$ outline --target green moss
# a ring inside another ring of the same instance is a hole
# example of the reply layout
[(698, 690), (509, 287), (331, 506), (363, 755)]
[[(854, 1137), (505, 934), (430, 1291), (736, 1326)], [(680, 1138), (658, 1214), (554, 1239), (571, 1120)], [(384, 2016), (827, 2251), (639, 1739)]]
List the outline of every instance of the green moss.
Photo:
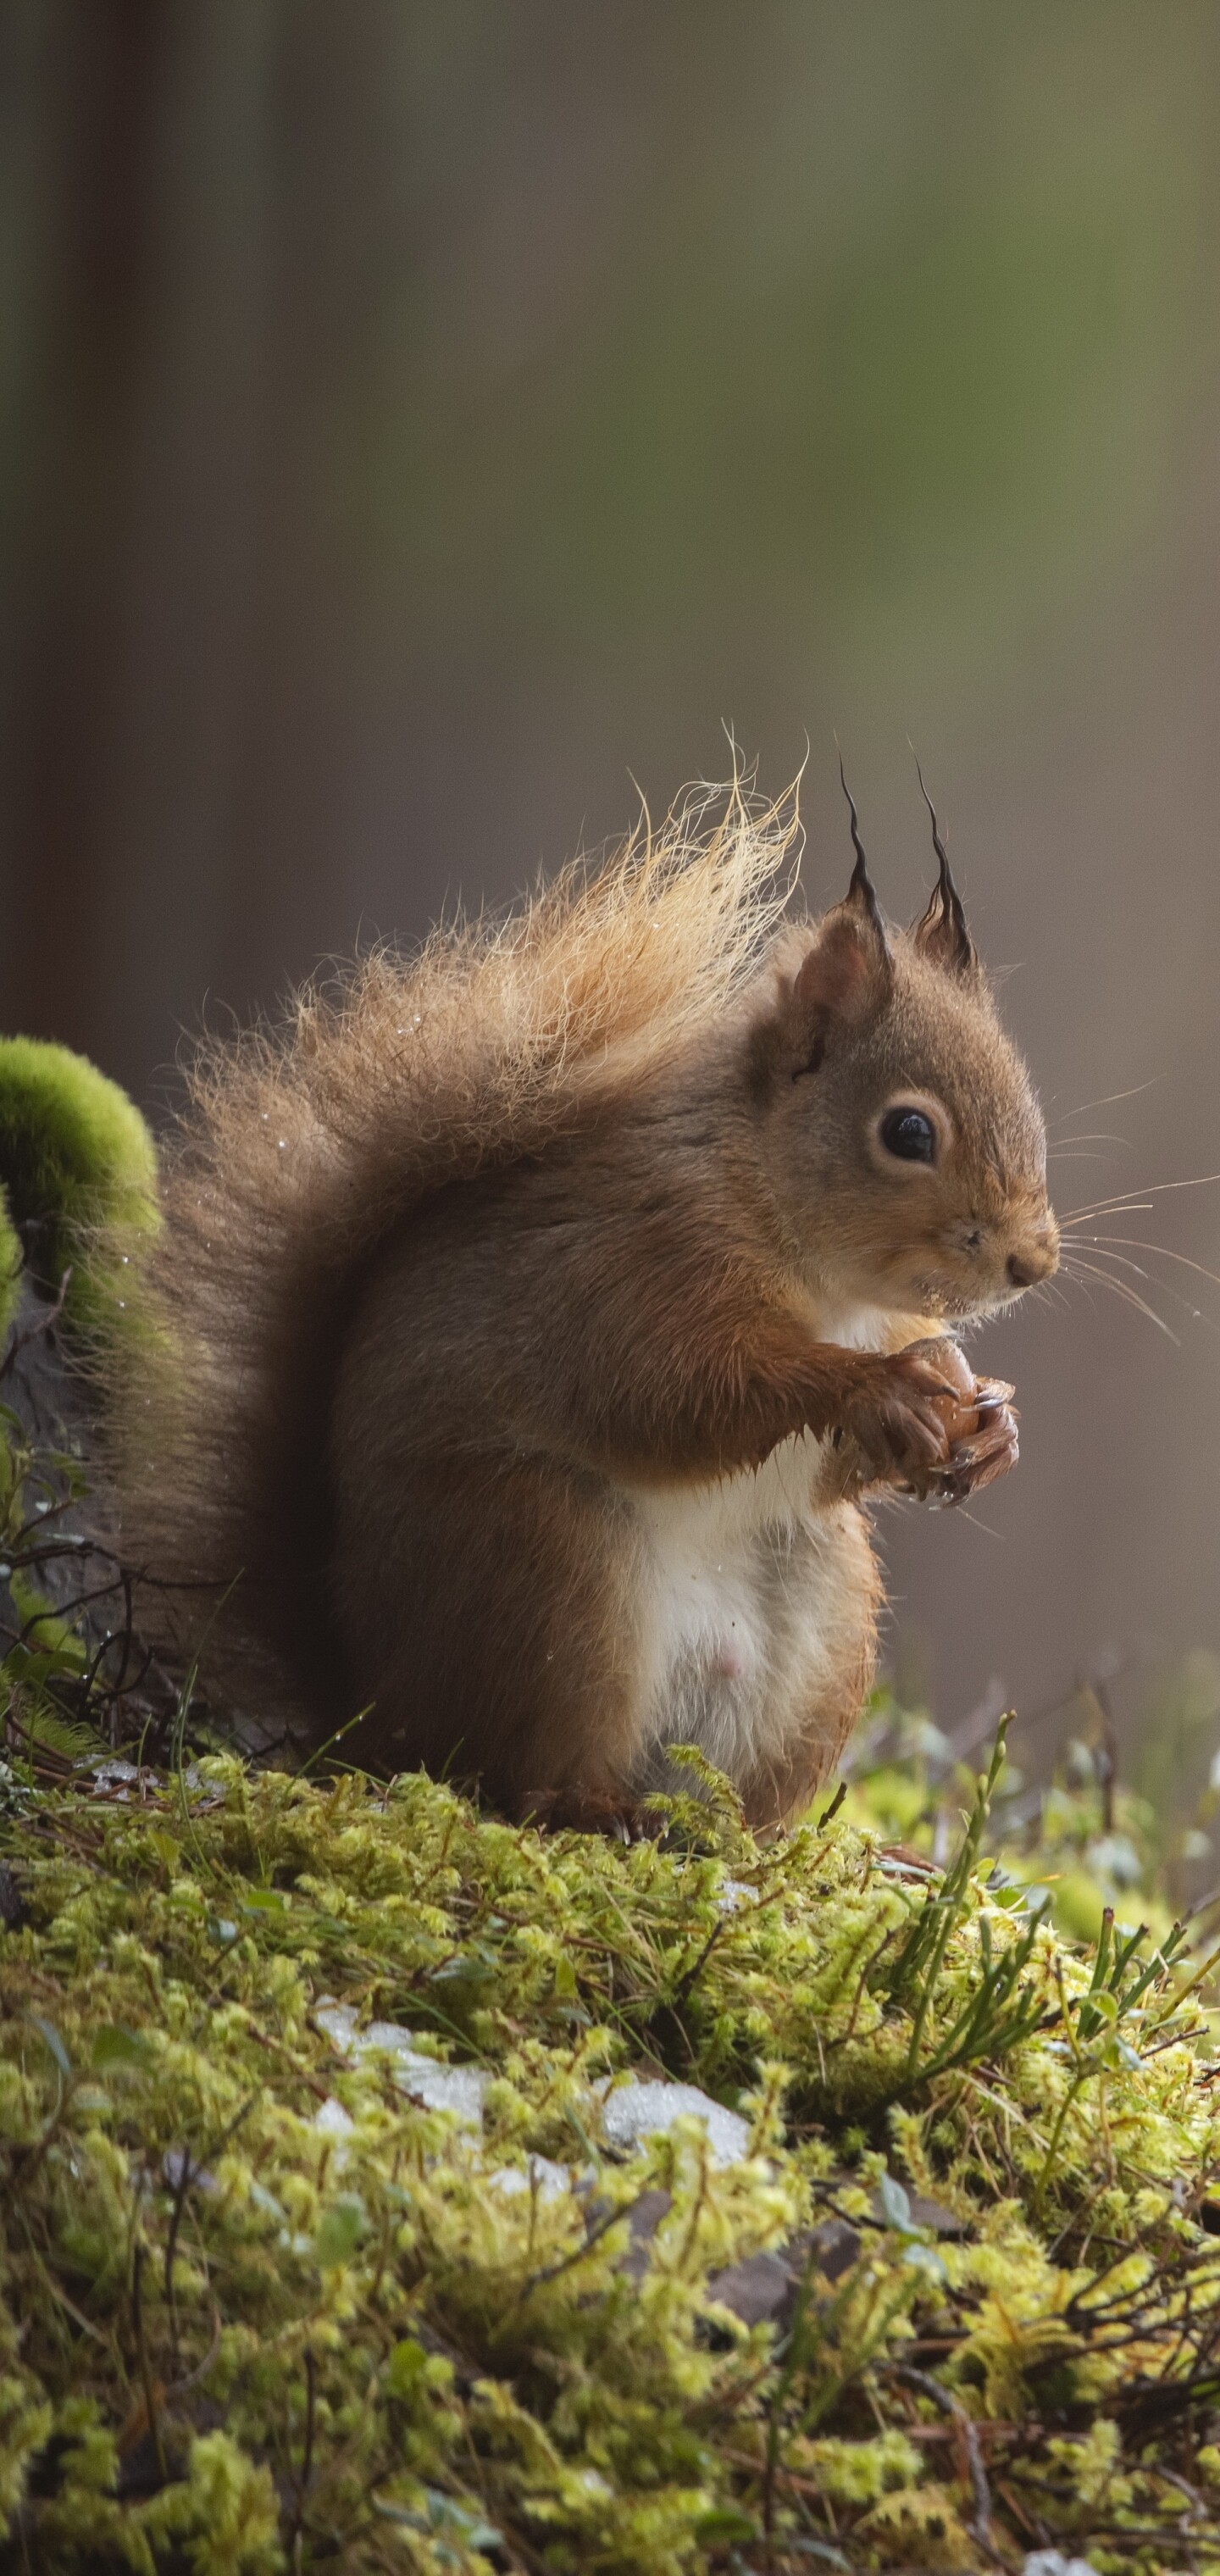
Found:
[[(1013, 2564), (1034, 2526), (1076, 2552), (1104, 2534), (1107, 2567), (1177, 2568), (1183, 2479), (1212, 2474), (1220, 2257), (1198, 2215), (1220, 2147), (1220, 2123), (1186, 1969), (1152, 1962), (1144, 1987), (1112, 1942), (1088, 1960), (970, 1879), (924, 1882), (841, 1817), (759, 1847), (728, 1800), (675, 1802), (665, 1839), (632, 1846), (506, 1827), (422, 1776), (318, 1785), (213, 1756), (184, 1775), (11, 1798), (0, 1846), (18, 1872), (30, 1919), (0, 1939), (0, 2488), (12, 2517), (14, 2567), (70, 2576), (98, 2566), (200, 2570), (521, 2568), (641, 2576), (821, 2565), (987, 2567), (962, 2423), (984, 2426), (994, 2525)], [(604, 2084), (622, 2070), (693, 2082), (751, 2123), (744, 2160), (717, 2167), (696, 2120), (625, 2153), (604, 2127)], [(716, 2287), (724, 2267), (794, 2244), (795, 2296), (778, 2327), (738, 2325)], [(425, 2105), (418, 2057), (477, 2070), (482, 2116)], [(1022, 2035), (1007, 2045), (989, 1976), (1027, 1941)], [(854, 2227), (854, 2258), (833, 2278), (802, 2251), (811, 2223)], [(629, 2271), (630, 2213), (658, 2188), (669, 2198)], [(395, 2056), (393, 2028), (362, 2049), (349, 2036), (376, 2021), (411, 2032), (417, 2067)], [(1216, 2576), (1220, 2536), (1202, 2522), (1190, 2564)]]
[(0, 1347), (3, 1343), (15, 1315), (20, 1295), (20, 1282), (23, 1260), (20, 1241), (12, 1222), (4, 1189), (0, 1185)]
[[(21, 1230), (31, 1268), (42, 1286), (55, 1294), (65, 1271), (71, 1272), (63, 1306), (66, 1320), (90, 1334), (111, 1331), (128, 1310), (127, 1281), (135, 1252), (156, 1226), (156, 1155), (146, 1124), (126, 1094), (85, 1059), (53, 1044), (17, 1037), (0, 1040), (0, 1170), (12, 1224)], [(0, 1265), (7, 1247), (0, 1237)]]

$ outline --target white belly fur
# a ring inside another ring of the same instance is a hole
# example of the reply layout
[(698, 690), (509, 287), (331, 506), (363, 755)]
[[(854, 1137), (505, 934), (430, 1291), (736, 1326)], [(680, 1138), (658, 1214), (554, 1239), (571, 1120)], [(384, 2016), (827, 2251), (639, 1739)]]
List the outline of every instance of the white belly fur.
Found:
[[(649, 1773), (655, 1782), (665, 1775), (661, 1749), (667, 1743), (696, 1743), (717, 1767), (740, 1783), (759, 1770), (782, 1769), (794, 1734), (808, 1727), (847, 1650), (861, 1614), (844, 1580), (845, 1558), (858, 1564), (862, 1540), (857, 1515), (842, 1503), (820, 1498), (823, 1444), (806, 1434), (781, 1443), (758, 1471), (745, 1471), (703, 1487), (634, 1489), (629, 1501), (642, 1541), (640, 1603)], [(881, 1347), (893, 1320), (876, 1312), (839, 1317), (823, 1337), (856, 1348)]]

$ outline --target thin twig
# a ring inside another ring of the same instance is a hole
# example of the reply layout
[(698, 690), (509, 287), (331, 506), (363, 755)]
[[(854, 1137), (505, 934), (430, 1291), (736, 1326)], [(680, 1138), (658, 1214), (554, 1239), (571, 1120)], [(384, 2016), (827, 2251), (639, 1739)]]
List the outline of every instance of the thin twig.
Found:
[(53, 1303), (38, 1314), (32, 1322), (13, 1334), (9, 1347), (0, 1365), (0, 1381), (7, 1375), (20, 1352), (51, 1329), (62, 1313), (67, 1289), (72, 1276), (70, 1265), (61, 1275), (57, 1293)]
[(953, 2419), (964, 2448), (974, 2503), (974, 2531), (980, 2545), (997, 2565), (1004, 2563), (994, 2538), (991, 2496), (976, 2425), (956, 2398), (930, 2375), (906, 2365), (888, 2365), (889, 2374), (927, 2398)]
[(153, 2442), (159, 2473), (164, 2483), (167, 2476), (167, 2467), (151, 2369), (145, 2339), (142, 2294), (142, 2277), (146, 2251), (142, 2241), (138, 2240), (133, 2249), (132, 2285), (131, 2298), (133, 2326), (148, 2425)]

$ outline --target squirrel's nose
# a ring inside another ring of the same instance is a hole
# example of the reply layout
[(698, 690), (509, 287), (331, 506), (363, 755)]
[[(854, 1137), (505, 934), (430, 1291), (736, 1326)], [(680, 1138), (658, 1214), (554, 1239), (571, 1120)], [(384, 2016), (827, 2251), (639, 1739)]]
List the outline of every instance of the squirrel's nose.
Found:
[(1049, 1242), (1039, 1242), (1022, 1254), (1012, 1253), (1007, 1258), (1007, 1276), (1014, 1288), (1023, 1289), (1049, 1276), (1056, 1266), (1056, 1256)]

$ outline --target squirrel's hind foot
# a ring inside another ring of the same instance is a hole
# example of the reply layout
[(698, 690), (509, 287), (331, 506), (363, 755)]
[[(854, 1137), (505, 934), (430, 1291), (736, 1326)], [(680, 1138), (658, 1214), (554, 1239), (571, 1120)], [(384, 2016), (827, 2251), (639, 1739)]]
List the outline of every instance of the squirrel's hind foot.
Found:
[(567, 1830), (601, 1834), (624, 1843), (656, 1839), (663, 1830), (663, 1819), (624, 1789), (575, 1781), (556, 1788), (528, 1792), (519, 1804), (522, 1819), (551, 1831)]

